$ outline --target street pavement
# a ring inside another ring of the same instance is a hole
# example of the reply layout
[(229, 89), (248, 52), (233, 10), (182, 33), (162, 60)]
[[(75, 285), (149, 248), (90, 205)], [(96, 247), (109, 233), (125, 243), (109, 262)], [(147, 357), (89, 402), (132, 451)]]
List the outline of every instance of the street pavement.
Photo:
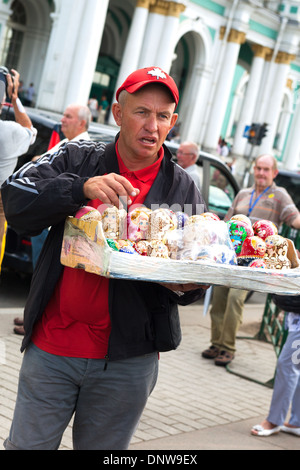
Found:
[[(158, 381), (155, 389), (148, 401), (139, 425), (132, 440), (129, 450), (157, 451), (214, 450), (300, 450), (300, 439), (294, 436), (282, 433), (268, 437), (257, 437), (250, 434), (251, 427), (261, 422), (267, 415), (273, 390), (268, 385), (274, 376), (276, 365), (276, 357), (273, 347), (270, 343), (254, 339), (259, 329), (264, 308), (265, 294), (255, 294), (245, 306), (243, 324), (238, 335), (236, 356), (229, 369), (215, 366), (213, 361), (201, 358), (201, 351), (210, 345), (210, 315), (203, 315), (203, 302), (199, 302), (186, 307), (180, 307), (180, 313), (182, 329), (182, 342), (177, 350), (160, 354), (160, 368)], [(7, 437), (12, 419), (17, 390), (18, 374), (22, 359), (22, 355), (19, 350), (22, 338), (13, 333), (13, 317), (22, 315), (22, 308), (4, 308), (0, 307), (0, 449), (3, 450), (3, 441)], [(72, 450), (72, 423), (70, 423), (64, 434), (60, 450)]]

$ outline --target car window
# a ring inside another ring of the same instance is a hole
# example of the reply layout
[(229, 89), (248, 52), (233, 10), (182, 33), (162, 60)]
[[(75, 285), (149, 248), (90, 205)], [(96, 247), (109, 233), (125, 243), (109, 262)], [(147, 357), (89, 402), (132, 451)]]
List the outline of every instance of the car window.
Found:
[(229, 180), (224, 172), (220, 169), (212, 165), (210, 167), (210, 178), (209, 195), (208, 202), (210, 211), (218, 213), (219, 216), (224, 217), (231, 205), (234, 198), (236, 194), (236, 191)]

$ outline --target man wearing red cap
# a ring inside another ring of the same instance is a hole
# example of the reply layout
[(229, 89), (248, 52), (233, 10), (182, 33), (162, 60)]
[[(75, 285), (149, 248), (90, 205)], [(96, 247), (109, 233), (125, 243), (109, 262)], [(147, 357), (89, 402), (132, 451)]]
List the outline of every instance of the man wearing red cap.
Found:
[(122, 279), (109, 279), (77, 269), (61, 266), (60, 257), (65, 219), (74, 214), (84, 205), (110, 204), (119, 207), (119, 199), (151, 208), (155, 204), (189, 206), (194, 214), (197, 206), (206, 211), (204, 202), (193, 181), (185, 171), (172, 162), (171, 155), (163, 143), (177, 119), (178, 90), (172, 78), (156, 66), (133, 72), (118, 90), (112, 112), (120, 130), (114, 143), (107, 144), (84, 141), (69, 143), (55, 155), (26, 165), (3, 185), (2, 194), (8, 221), (15, 230), (35, 235), (45, 227), (52, 226), (36, 267), (24, 313), (25, 334), (21, 350), (26, 350), (20, 374), (19, 387), (14, 417), (9, 436), (5, 443), (5, 449), (25, 449), (48, 450), (58, 448), (65, 429), (74, 413), (73, 435), (74, 449), (127, 449), (148, 398), (156, 383), (158, 364), (158, 352), (175, 349), (180, 342), (181, 336), (177, 304), (185, 305), (199, 299), (205, 291), (199, 285), (171, 285)]

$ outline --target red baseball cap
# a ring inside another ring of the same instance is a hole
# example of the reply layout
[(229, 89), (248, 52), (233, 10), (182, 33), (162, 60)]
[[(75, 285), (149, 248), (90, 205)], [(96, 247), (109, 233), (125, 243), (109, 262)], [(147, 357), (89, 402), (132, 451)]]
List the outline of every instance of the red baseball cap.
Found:
[(164, 85), (168, 88), (172, 95), (177, 106), (179, 99), (179, 94), (178, 89), (174, 80), (165, 72), (161, 68), (160, 67), (150, 67), (139, 69), (130, 74), (123, 83), (118, 89), (116, 93), (116, 98), (118, 102), (119, 95), (122, 90), (125, 90), (130, 93), (134, 93), (146, 85), (153, 83), (160, 83)]

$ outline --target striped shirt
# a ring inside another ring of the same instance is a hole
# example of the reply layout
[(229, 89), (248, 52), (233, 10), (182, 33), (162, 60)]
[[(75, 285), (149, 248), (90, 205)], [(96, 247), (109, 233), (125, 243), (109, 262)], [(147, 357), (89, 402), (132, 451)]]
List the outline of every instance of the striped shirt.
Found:
[[(240, 190), (233, 202), (224, 219), (226, 221), (230, 219), (233, 215), (242, 214), (249, 216), (252, 223), (262, 219), (272, 221), (278, 228), (283, 222), (290, 226), (291, 226), (295, 218), (298, 216), (299, 212), (292, 199), (285, 188), (278, 186), (273, 182), (269, 189), (256, 200), (255, 188), (254, 186)], [(250, 214), (251, 198), (253, 192), (252, 204), (256, 201), (256, 202)]]

